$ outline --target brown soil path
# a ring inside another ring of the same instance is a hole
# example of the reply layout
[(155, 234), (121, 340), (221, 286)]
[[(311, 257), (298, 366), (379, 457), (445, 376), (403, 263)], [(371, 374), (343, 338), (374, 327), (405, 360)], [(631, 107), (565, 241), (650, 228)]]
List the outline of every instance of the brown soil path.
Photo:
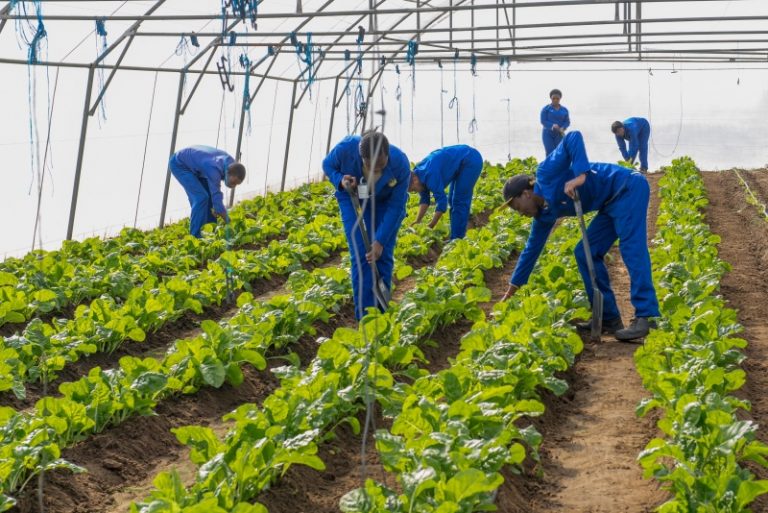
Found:
[[(752, 411), (744, 415), (759, 424), (758, 439), (768, 443), (768, 342), (768, 309), (765, 304), (768, 297), (768, 222), (759, 216), (755, 207), (747, 203), (745, 190), (732, 171), (703, 173), (710, 203), (707, 209), (707, 220), (713, 232), (721, 237), (718, 255), (732, 266), (732, 271), (727, 273), (721, 282), (721, 292), (731, 307), (738, 310), (738, 320), (746, 329), (740, 336), (749, 342), (746, 352), (747, 359), (743, 365), (748, 380), (739, 395), (752, 403)], [(768, 170), (740, 172), (748, 182), (754, 193), (763, 204), (768, 203)], [(753, 511), (768, 512), (768, 498), (762, 496), (753, 507)], [(768, 479), (768, 470), (755, 466), (749, 468), (762, 479)]]
[[(565, 377), (572, 388), (562, 397), (546, 396), (547, 414), (535, 422), (543, 437), (541, 471), (544, 475), (539, 478), (531, 475), (522, 477), (508, 475), (509, 482), (501, 488), (498, 499), (499, 511), (508, 513), (647, 513), (665, 500), (665, 495), (654, 482), (643, 480), (641, 467), (636, 463), (636, 458), (656, 432), (653, 419), (637, 419), (634, 408), (647, 395), (635, 370), (633, 355), (638, 346), (619, 342), (611, 337), (604, 337), (600, 344), (586, 343), (584, 351), (571, 371)], [(610, 253), (609, 270), (625, 325), (634, 313), (629, 298), (629, 278), (618, 251), (615, 247)], [(655, 232), (655, 221), (658, 210), (658, 174), (647, 177), (653, 189), (648, 222), (650, 240)]]

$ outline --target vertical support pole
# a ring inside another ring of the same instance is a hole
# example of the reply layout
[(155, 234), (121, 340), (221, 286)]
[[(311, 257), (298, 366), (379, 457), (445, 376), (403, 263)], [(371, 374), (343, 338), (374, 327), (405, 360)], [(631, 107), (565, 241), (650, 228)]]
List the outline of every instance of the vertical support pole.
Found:
[(95, 65), (91, 64), (89, 68), (88, 79), (85, 98), (85, 105), (83, 111), (80, 136), (77, 159), (69, 217), (66, 240), (72, 240), (74, 223), (78, 198), (80, 181), (81, 175), (89, 115), (90, 104), (93, 87), (93, 81), (95, 70)]
[(628, 46), (628, 52), (632, 53), (632, 24), (631, 20), (632, 18), (632, 3), (628, 0), (626, 3), (627, 12), (626, 23), (627, 42)]
[[(169, 154), (169, 159), (175, 152), (179, 124), (180, 120), (183, 91), (186, 75), (186, 71), (180, 72), (179, 84), (172, 135), (171, 146)], [(162, 202), (159, 227), (163, 227), (167, 208), (167, 204), (169, 192), (171, 172), (168, 166), (166, 177)]]
[(471, 45), (473, 54), (474, 54), (475, 48), (475, 11), (474, 7), (475, 5), (475, 1), (471, 0), (471, 36)]
[(642, 20), (642, 0), (638, 0), (636, 7), (636, 48), (638, 56), (638, 60), (642, 62)]
[(281, 187), (280, 191), (283, 192), (285, 188), (288, 160), (291, 141), (292, 128), (293, 126), (296, 96), (298, 82), (294, 80), (293, 84), (292, 99), (290, 105), (290, 112), (287, 136), (286, 144), (282, 177), (281, 182)]
[(513, 55), (516, 55), (516, 0), (513, 0), (512, 11), (512, 18), (513, 30), (512, 28), (513, 36), (512, 47), (513, 51)]
[(328, 131), (327, 143), (326, 148), (326, 154), (330, 152), (335, 116), (340, 76), (336, 75), (333, 100)]
[(417, 10), (416, 14), (417, 18), (417, 40), (420, 44), (421, 40), (421, 0), (417, 0)]
[(450, 0), (449, 3), (449, 37), (450, 47), (453, 48), (453, 0)]
[(496, 0), (496, 7), (495, 11), (496, 19), (496, 47), (497, 57), (500, 52), (500, 32), (499, 27), (500, 23), (499, 0)]
[[(237, 162), (241, 162), (242, 152), (242, 144), (245, 119), (247, 114), (245, 106), (245, 95), (243, 95), (240, 116), (236, 149), (235, 155), (235, 159)], [(233, 206), (234, 200), (235, 188), (230, 190), (228, 205), (229, 209)], [(250, 73), (250, 69), (246, 71)], [(249, 100), (252, 101), (253, 97)]]

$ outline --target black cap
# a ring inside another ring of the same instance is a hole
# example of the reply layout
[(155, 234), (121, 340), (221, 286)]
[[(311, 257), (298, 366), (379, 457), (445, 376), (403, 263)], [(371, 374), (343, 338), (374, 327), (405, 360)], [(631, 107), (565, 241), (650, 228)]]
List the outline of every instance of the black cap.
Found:
[(527, 189), (531, 189), (536, 178), (532, 175), (521, 174), (508, 179), (503, 188), (503, 196), (505, 201), (503, 205), (508, 205), (511, 200), (519, 196)]

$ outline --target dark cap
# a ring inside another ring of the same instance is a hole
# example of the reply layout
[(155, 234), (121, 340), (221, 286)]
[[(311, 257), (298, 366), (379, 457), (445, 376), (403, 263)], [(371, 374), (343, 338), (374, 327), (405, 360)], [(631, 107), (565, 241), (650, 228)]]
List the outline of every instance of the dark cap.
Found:
[(524, 190), (532, 189), (533, 185), (535, 182), (535, 176), (531, 175), (521, 174), (508, 179), (503, 188), (503, 196), (505, 201), (502, 206), (508, 205), (513, 199), (520, 196)]

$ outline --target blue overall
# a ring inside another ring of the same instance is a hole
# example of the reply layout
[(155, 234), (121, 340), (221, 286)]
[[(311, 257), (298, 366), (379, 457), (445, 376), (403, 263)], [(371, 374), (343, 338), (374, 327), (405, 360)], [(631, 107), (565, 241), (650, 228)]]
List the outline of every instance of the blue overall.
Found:
[(559, 109), (555, 109), (550, 103), (541, 109), (540, 119), (542, 126), (542, 138), (545, 150), (547, 156), (556, 148), (563, 138), (562, 134), (557, 130), (553, 130), (553, 125), (557, 124), (561, 129), (566, 130), (570, 125), (570, 121), (568, 109), (561, 105)]
[(170, 159), (169, 166), (172, 174), (186, 191), (192, 211), (190, 217), (190, 233), (196, 237), (200, 238), (202, 226), (207, 223), (215, 222), (214, 211), (220, 214), (226, 215), (221, 188), (221, 182), (225, 180), (226, 170), (236, 160), (225, 152), (216, 148), (205, 146), (194, 146), (177, 151)]
[[(410, 176), (410, 164), (408, 158), (399, 148), (389, 145), (389, 160), (375, 186), (375, 210), (373, 207), (373, 197), (367, 201), (361, 200), (366, 229), (372, 242), (377, 241), (384, 247), (381, 256), (377, 261), (378, 274), (390, 290), (394, 261), (394, 250), (397, 238), (397, 233), (405, 216)], [(371, 267), (364, 257), (366, 253), (360, 229), (356, 228), (357, 216), (349, 195), (342, 187), (341, 182), (344, 175), (356, 177), (359, 183), (363, 175), (362, 159), (359, 153), (360, 136), (347, 136), (323, 160), (323, 171), (335, 188), (341, 216), (350, 250), (350, 255), (352, 262), (351, 274), (356, 318), (361, 320), (367, 308), (377, 306), (373, 292), (373, 280)], [(374, 214), (376, 223), (373, 223)]]
[[(445, 212), (450, 205), (451, 239), (461, 238), (465, 236), (470, 213), (474, 187), (481, 173), (483, 165), (483, 159), (478, 150), (466, 145), (455, 145), (441, 148), (432, 152), (414, 168), (414, 172), (425, 186), (425, 190), (421, 193), (420, 204), (430, 205), (430, 193), (434, 196), (437, 212)], [(447, 186), (449, 189), (448, 197), (444, 192)]]
[[(572, 199), (563, 192), (566, 181), (586, 173), (586, 182), (578, 189), (584, 212), (597, 211), (587, 230), (598, 287), (604, 296), (604, 321), (620, 317), (604, 258), (615, 241), (619, 239), (619, 249), (630, 276), (631, 286), (630, 294), (636, 317), (655, 317), (659, 315), (658, 303), (652, 279), (650, 258), (647, 245), (646, 222), (650, 191), (648, 183), (643, 175), (614, 164), (588, 162), (581, 132), (575, 131), (565, 136), (563, 143), (538, 166), (534, 194), (544, 197), (546, 204), (534, 218), (529, 238), (509, 282), (519, 287), (526, 283), (553, 227), (559, 217), (576, 215)], [(575, 255), (590, 301), (593, 294), (583, 245), (581, 241), (575, 248)]]
[[(621, 153), (624, 160), (634, 162), (639, 151), (640, 165), (641, 169), (648, 170), (648, 144), (650, 136), (650, 124), (646, 119), (638, 117), (632, 117), (623, 121), (624, 129), (624, 137), (615, 136)], [(628, 150), (625, 141), (629, 141), (629, 148)]]

